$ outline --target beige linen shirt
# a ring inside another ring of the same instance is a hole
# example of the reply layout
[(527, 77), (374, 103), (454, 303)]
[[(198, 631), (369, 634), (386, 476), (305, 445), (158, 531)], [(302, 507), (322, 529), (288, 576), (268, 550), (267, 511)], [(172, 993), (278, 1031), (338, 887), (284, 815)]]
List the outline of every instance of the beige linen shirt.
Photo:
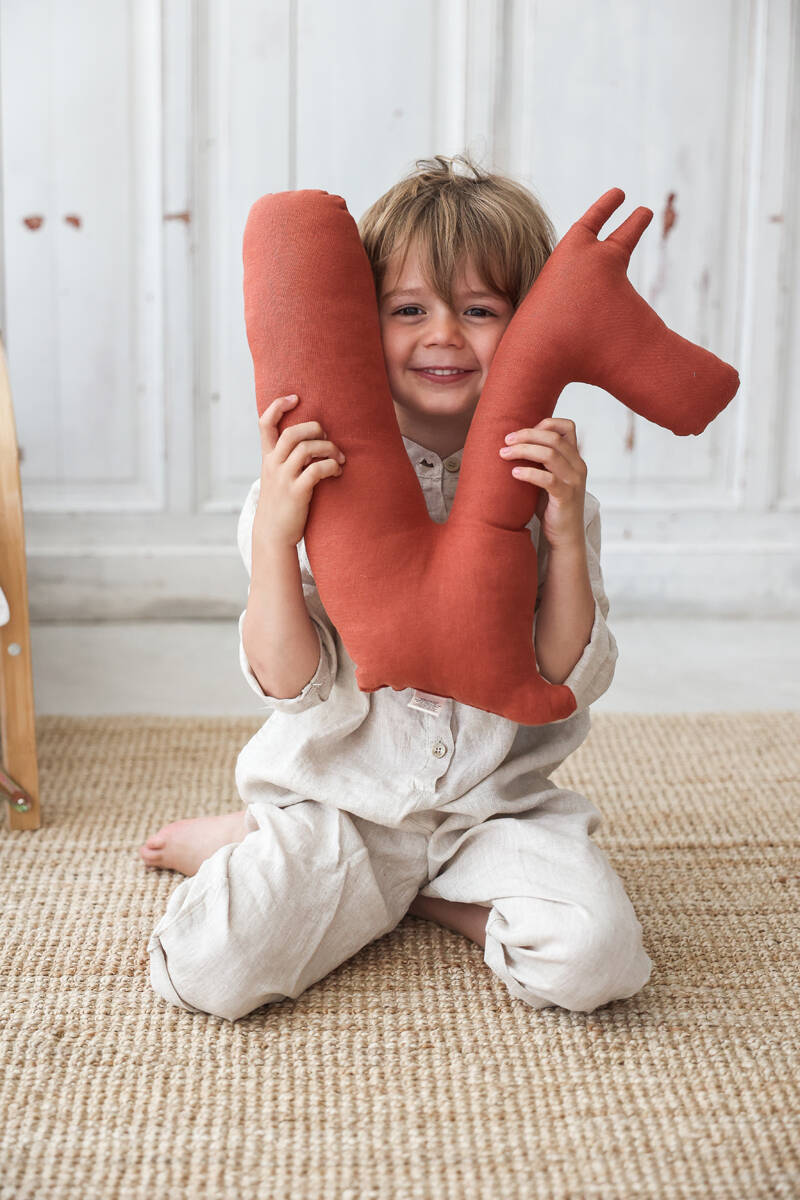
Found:
[[(588, 567), (596, 611), (589, 642), (564, 683), (574, 693), (578, 709), (568, 717), (545, 725), (525, 726), (446, 697), (438, 715), (408, 707), (415, 689), (397, 691), (387, 686), (371, 693), (359, 691), (355, 678), (355, 666), (323, 606), (311, 571), (303, 540), (297, 545), (305, 600), (320, 642), (320, 659), (314, 675), (295, 698), (275, 698), (264, 693), (245, 655), (242, 639), (243, 611), (239, 620), (240, 667), (268, 719), (240, 753), (236, 766), (236, 783), (245, 804), (263, 802), (286, 806), (308, 797), (390, 827), (406, 823), (430, 830), (424, 815), (431, 811), (466, 813), (478, 821), (495, 814), (517, 813), (531, 807), (531, 796), (548, 785), (548, 775), (586, 739), (590, 726), (589, 705), (607, 690), (613, 677), (618, 646), (606, 622), (609, 607), (600, 566), (601, 532), (598, 500), (586, 491), (584, 519)], [(457, 485), (463, 449), (444, 459), (405, 436), (403, 442), (418, 478), (431, 518), (441, 524), (449, 515)], [(237, 538), (242, 559), (250, 575), (252, 527), (261, 483), (257, 479), (250, 488), (239, 518)], [(536, 610), (547, 571), (548, 548), (535, 514), (527, 526), (537, 549), (539, 567)]]

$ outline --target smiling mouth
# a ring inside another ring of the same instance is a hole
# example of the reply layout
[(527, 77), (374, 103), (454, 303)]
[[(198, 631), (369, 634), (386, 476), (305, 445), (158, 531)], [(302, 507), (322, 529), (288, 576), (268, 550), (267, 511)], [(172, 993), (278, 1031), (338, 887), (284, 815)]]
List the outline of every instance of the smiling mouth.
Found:
[(471, 369), (439, 368), (412, 368), (417, 373), (425, 376), (428, 378), (439, 380), (451, 380), (461, 378), (474, 372)]

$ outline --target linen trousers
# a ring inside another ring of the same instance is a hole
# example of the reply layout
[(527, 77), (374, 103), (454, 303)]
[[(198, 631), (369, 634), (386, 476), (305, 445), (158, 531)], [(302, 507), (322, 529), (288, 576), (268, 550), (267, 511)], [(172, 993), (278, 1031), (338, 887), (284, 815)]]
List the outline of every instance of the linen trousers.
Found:
[(235, 1020), (266, 1004), (298, 996), (363, 947), (394, 929), (418, 894), (488, 907), (484, 959), (512, 996), (537, 1009), (556, 1005), (581, 1013), (636, 994), (649, 979), (653, 964), (642, 945), (642, 929), (620, 878), (591, 836), (603, 818), (587, 797), (547, 783), (527, 810), (480, 819), (452, 808), (416, 812), (392, 828), (308, 798), (281, 805), (257, 802), (247, 806), (244, 841), (220, 848), (176, 888), (148, 943), (151, 983), (158, 994), (177, 1006)]

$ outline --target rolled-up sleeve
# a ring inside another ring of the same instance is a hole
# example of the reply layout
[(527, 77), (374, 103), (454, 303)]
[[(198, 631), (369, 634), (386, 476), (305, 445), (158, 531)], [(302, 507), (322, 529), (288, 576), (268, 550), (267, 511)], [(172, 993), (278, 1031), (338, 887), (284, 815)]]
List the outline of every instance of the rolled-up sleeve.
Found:
[[(243, 644), (243, 627), (246, 609), (240, 615), (238, 624), (239, 636), (239, 661), (245, 680), (261, 701), (262, 710), (298, 713), (327, 701), (337, 674), (338, 660), (335, 629), (322, 604), (310, 567), (303, 539), (298, 545), (298, 555), (304, 597), (309, 616), (318, 636), (320, 655), (316, 671), (297, 696), (285, 698), (274, 697), (264, 692), (247, 658)], [(252, 573), (252, 529), (260, 491), (260, 480), (256, 480), (251, 487), (240, 514), (237, 530), (237, 544), (249, 577)]]
[[(609, 603), (605, 590), (600, 560), (601, 546), (601, 526), (599, 501), (586, 491), (584, 511), (585, 536), (588, 572), (595, 603), (593, 623), (589, 640), (581, 656), (563, 682), (574, 694), (576, 701), (576, 711), (586, 709), (608, 689), (613, 679), (618, 653), (617, 643), (607, 623)], [(547, 545), (539, 535), (539, 541), (544, 547), (544, 552), (539, 554), (539, 572), (536, 607), (537, 611), (547, 568)], [(537, 622), (534, 617), (534, 636)]]

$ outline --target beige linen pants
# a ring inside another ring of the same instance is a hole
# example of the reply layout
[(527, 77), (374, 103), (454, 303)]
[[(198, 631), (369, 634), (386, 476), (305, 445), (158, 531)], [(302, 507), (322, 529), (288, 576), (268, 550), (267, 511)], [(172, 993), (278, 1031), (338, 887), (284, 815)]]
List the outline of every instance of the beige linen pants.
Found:
[(152, 986), (172, 1004), (234, 1020), (265, 1004), (298, 996), (367, 944), (395, 928), (418, 893), (488, 907), (484, 961), (505, 984), (510, 994), (537, 1009), (555, 1005), (583, 1013), (638, 992), (650, 977), (652, 963), (642, 946), (642, 929), (618, 875), (590, 836), (603, 819), (594, 805), (582, 795), (552, 785), (537, 795), (530, 810), (478, 820), (465, 813), (437, 810), (415, 814), (398, 827), (388, 827), (307, 798), (282, 806), (260, 803), (247, 807), (247, 834), (242, 842), (220, 848), (176, 888), (148, 943)]

